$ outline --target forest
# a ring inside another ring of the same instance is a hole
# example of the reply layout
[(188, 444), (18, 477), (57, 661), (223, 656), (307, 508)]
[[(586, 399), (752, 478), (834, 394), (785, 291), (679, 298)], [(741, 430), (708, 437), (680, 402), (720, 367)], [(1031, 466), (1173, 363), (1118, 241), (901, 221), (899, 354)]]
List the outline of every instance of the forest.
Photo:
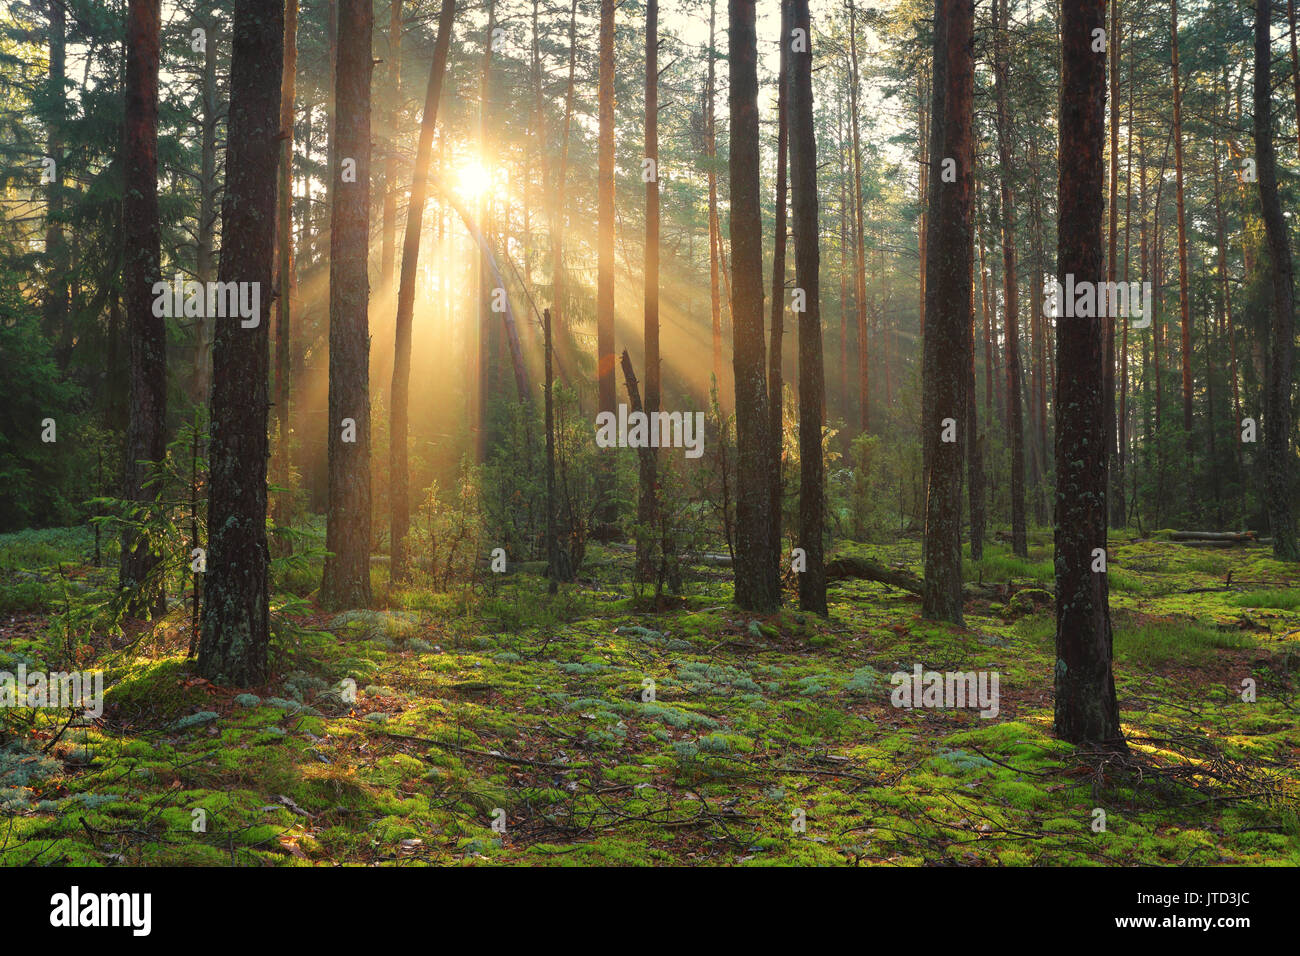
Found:
[(1300, 40), (1295, 0), (15, 0), (0, 3), (0, 864), (9, 867), (660, 866), (1283, 867), (1300, 865), (1300, 568), (1295, 258), (1300, 248)]

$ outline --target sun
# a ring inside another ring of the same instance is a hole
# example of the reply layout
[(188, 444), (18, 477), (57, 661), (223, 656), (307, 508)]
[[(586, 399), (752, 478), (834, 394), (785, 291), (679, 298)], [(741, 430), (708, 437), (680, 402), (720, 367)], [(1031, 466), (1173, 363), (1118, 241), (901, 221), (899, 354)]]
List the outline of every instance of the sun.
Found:
[(491, 189), (492, 181), (491, 173), (480, 161), (470, 158), (460, 164), (456, 172), (456, 181), (458, 190), (467, 197), (476, 198)]

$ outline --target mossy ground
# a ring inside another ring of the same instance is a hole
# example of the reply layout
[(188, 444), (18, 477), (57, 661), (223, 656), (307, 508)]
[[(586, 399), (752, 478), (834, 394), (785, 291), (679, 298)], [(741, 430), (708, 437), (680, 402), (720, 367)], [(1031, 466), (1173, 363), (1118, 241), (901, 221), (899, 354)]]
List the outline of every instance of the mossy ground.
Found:
[[(104, 667), (107, 693), (101, 720), (65, 728), (66, 711), (0, 713), (0, 862), (7, 864), (830, 864), (1300, 864), (1300, 778), (1295, 683), (1300, 667), (1300, 572), (1255, 547), (1205, 553), (1170, 542), (1116, 538), (1110, 556), (1118, 696), (1132, 759), (1079, 752), (1051, 737), (1054, 611), (1023, 589), (1051, 589), (1051, 544), (1034, 546), (1026, 562), (996, 544), (966, 578), (1000, 586), (1007, 599), (968, 602), (965, 628), (923, 622), (916, 597), (855, 580), (832, 587), (827, 621), (790, 610), (760, 620), (733, 607), (726, 569), (696, 569), (681, 604), (656, 612), (629, 586), (630, 556), (597, 549), (581, 582), (552, 597), (533, 572), (492, 577), (479, 589), (439, 595), (419, 588), (388, 593), (389, 608), (327, 615), (308, 602), (277, 622), (274, 684), (259, 688), (214, 687), (197, 678), (184, 656), (189, 637), (187, 609), (114, 641), (92, 636), (74, 650), (82, 668)], [(74, 585), (83, 594), (110, 583), (108, 572), (87, 568), (84, 540), (61, 532), (0, 538), (0, 668), (47, 666), (67, 650), (66, 633), (50, 623)], [(971, 711), (892, 707), (890, 675), (919, 663), (925, 670), (998, 672), (1001, 712), (988, 720)], [(902, 541), (864, 552), (918, 571), (919, 545)], [(1247, 678), (1256, 684), (1255, 702), (1240, 697)], [(389, 592), (377, 563), (375, 593)]]

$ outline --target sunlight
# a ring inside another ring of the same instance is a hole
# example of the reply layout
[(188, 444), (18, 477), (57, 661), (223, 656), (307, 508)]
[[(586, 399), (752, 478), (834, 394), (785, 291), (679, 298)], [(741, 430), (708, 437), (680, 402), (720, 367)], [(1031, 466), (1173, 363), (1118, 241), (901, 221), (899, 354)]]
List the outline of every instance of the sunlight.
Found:
[(458, 191), (466, 198), (477, 198), (489, 190), (492, 185), (492, 178), (491, 171), (477, 159), (467, 158), (457, 167), (455, 179)]

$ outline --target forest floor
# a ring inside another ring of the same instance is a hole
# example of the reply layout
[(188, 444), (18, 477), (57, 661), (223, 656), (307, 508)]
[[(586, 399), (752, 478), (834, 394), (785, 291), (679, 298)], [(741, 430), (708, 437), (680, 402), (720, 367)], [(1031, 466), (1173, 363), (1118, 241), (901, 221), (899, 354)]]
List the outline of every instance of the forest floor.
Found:
[[(86, 532), (63, 530), (0, 536), (0, 669), (104, 669), (104, 713), (92, 723), (55, 710), (0, 710), (0, 863), (45, 865), (782, 864), (1130, 865), (1300, 864), (1300, 738), (1296, 690), (1300, 669), (1300, 569), (1273, 561), (1263, 546), (1207, 550), (1113, 533), (1110, 562), (1118, 698), (1131, 755), (1081, 753), (1051, 737), (1054, 622), (1050, 533), (1035, 534), (1027, 561), (994, 544), (979, 564), (966, 559), (967, 580), (1003, 586), (1006, 601), (968, 600), (965, 628), (923, 622), (915, 596), (863, 580), (832, 586), (829, 622), (791, 610), (758, 619), (731, 606), (728, 570), (695, 568), (684, 600), (655, 611), (629, 587), (631, 555), (595, 548), (579, 582), (551, 598), (537, 573), (489, 575), (481, 586), (446, 595), (419, 588), (392, 593), (388, 609), (321, 613), (308, 597), (276, 615), (273, 685), (260, 688), (215, 687), (192, 675), (187, 608), (111, 639), (97, 634), (87, 607), (113, 582), (110, 570), (90, 567)], [(925, 669), (998, 674), (999, 711), (894, 707), (891, 674)], [(845, 545), (838, 549), (918, 571), (919, 543), (902, 539), (889, 547)], [(318, 570), (307, 566), (296, 583), (305, 591)], [(386, 594), (385, 570), (376, 564), (376, 594)], [(1255, 700), (1242, 700), (1246, 679), (1254, 681)]]

